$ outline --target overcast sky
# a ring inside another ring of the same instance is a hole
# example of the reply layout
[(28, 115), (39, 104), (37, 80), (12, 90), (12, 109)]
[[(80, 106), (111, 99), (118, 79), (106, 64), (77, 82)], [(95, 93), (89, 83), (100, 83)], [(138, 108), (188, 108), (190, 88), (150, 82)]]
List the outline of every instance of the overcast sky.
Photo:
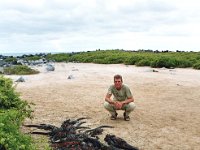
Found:
[(0, 0), (0, 53), (11, 52), (72, 52), (102, 49), (115, 49), (136, 50), (141, 49), (164, 50), (169, 50), (173, 51), (177, 50), (192, 51), (200, 51), (200, 1), (196, 0)]

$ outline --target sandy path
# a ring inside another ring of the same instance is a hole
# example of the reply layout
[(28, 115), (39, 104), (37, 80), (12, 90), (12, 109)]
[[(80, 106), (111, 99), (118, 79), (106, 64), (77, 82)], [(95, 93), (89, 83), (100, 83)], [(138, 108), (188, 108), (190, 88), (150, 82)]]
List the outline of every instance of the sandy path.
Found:
[[(55, 63), (55, 72), (46, 72), (44, 67), (38, 67), (41, 73), (37, 75), (25, 76), (26, 82), (17, 84), (17, 89), (21, 94), (22, 98), (37, 105), (34, 106), (34, 119), (31, 121), (26, 119), (26, 123), (48, 123), (58, 125), (67, 118), (76, 118), (85, 116), (92, 117), (88, 121), (88, 126), (95, 127), (102, 125), (113, 125), (115, 129), (106, 129), (103, 136), (108, 133), (114, 134), (122, 138), (141, 149), (152, 149), (195, 150), (200, 149), (200, 71), (189, 69), (175, 69), (171, 70), (165, 69), (155, 69), (159, 71), (154, 73), (152, 68), (146, 67), (125, 66), (120, 64), (114, 65), (84, 64), (80, 63)], [(133, 93), (137, 107), (135, 111), (130, 115), (131, 119), (129, 122), (124, 121), (122, 117), (123, 112), (119, 110), (119, 119), (115, 121), (110, 121), (108, 112), (103, 107), (104, 97), (110, 84), (113, 84), (113, 75), (119, 73), (124, 77), (124, 83), (129, 85)], [(73, 75), (74, 79), (67, 79), (68, 75)], [(20, 76), (8, 76), (15, 80)]]

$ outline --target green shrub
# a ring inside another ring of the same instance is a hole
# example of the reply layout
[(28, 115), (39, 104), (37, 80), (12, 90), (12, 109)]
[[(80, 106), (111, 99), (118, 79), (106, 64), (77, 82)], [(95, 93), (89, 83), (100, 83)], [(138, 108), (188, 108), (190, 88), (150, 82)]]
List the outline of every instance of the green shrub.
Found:
[[(182, 68), (191, 67), (198, 62), (199, 62), (200, 58), (200, 52), (173, 52), (167, 51), (169, 52), (163, 52), (148, 50), (130, 51), (126, 51), (117, 49), (115, 50), (100, 50), (94, 51), (65, 53), (55, 54), (48, 54), (46, 57), (47, 60), (52, 60), (58, 62), (79, 62), (88, 63), (109, 64), (116, 64), (123, 63), (129, 65), (145, 66), (158, 67), (164, 67), (168, 68), (173, 67), (177, 67)], [(35, 59), (38, 57), (35, 57), (31, 56), (31, 57), (27, 59)]]
[(144, 57), (139, 55), (134, 55), (129, 57), (125, 60), (125, 64), (130, 65), (136, 65), (134, 64), (138, 62), (143, 59), (144, 59)]
[(20, 103), (21, 103), (19, 96), (19, 94), (15, 92), (13, 87), (12, 86), (13, 83), (11, 79), (7, 78), (5, 78), (2, 76), (0, 76), (0, 105), (1, 103), (0, 108), (6, 109), (15, 108), (21, 105)]
[(80, 61), (84, 63), (89, 63), (93, 62), (93, 61), (95, 57), (93, 56), (85, 56), (87, 57), (83, 57)]
[(5, 59), (5, 62), (10, 62), (15, 63), (13, 62), (17, 63), (17, 58), (15, 57), (9, 57)]
[(58, 54), (48, 54), (46, 57), (47, 61), (48, 60), (59, 62), (67, 62), (69, 60), (70, 54), (62, 53)]
[(39, 73), (39, 71), (32, 69), (27, 66), (23, 65), (15, 65), (17, 66), (5, 67), (4, 70), (4, 74), (8, 74), (11, 75), (9, 74), (24, 75), (35, 74)]
[(150, 66), (151, 62), (150, 60), (146, 59), (141, 59), (143, 60), (140, 60), (134, 64), (137, 66)]
[(156, 68), (160, 68), (165, 67), (166, 68), (175, 67), (176, 65), (176, 60), (175, 59), (163, 56), (159, 56), (161, 57), (157, 57), (156, 59), (152, 60), (151, 65), (151, 67)]
[(176, 67), (181, 68), (193, 67), (192, 66), (192, 62), (188, 60), (181, 59), (177, 59), (176, 62)]
[(108, 64), (108, 62), (104, 59), (95, 59), (94, 58), (93, 63), (100, 64)]
[(17, 93), (12, 85), (13, 83), (11, 79), (0, 76), (0, 109), (9, 109), (14, 108), (18, 109), (18, 110), (23, 112), (24, 117), (30, 117), (32, 111), (30, 107), (30, 105), (28, 105), (27, 101), (22, 101), (19, 97), (19, 93)]
[(42, 57), (35, 55), (33, 56), (28, 56), (24, 58), (24, 60), (29, 61), (35, 61), (41, 59)]
[(81, 62), (81, 59), (85, 56), (81, 56), (77, 54), (75, 55), (73, 55), (69, 57), (68, 61), (71, 62)]
[(200, 70), (200, 62), (198, 62), (194, 64), (193, 67), (195, 69), (196, 69)]
[(34, 147), (31, 143), (32, 143), (30, 136), (21, 134), (20, 129), (19, 129), (23, 121), (26, 117), (32, 117), (31, 115), (32, 111), (30, 106), (27, 102), (22, 100), (19, 98), (19, 94), (17, 93), (12, 85), (13, 83), (11, 79), (0, 76), (0, 147), (4, 147), (7, 150), (32, 150), (36, 149)]
[(105, 58), (106, 63), (109, 64), (119, 64), (124, 62), (124, 58), (122, 56), (118, 56), (114, 55), (115, 56), (109, 56)]
[(22, 120), (21, 116), (22, 116), (21, 112), (18, 111), (14, 109), (11, 109), (7, 111), (1, 111), (0, 114), (0, 145), (1, 145), (7, 149), (5, 150), (35, 150), (35, 148), (33, 144), (30, 136), (22, 134), (19, 129)]

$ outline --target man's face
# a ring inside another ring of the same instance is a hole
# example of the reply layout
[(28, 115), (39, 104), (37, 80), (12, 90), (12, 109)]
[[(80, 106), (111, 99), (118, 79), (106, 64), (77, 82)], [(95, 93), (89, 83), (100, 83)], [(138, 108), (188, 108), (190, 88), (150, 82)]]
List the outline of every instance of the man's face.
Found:
[(114, 84), (116, 89), (120, 90), (122, 86), (122, 82), (121, 79), (114, 79)]

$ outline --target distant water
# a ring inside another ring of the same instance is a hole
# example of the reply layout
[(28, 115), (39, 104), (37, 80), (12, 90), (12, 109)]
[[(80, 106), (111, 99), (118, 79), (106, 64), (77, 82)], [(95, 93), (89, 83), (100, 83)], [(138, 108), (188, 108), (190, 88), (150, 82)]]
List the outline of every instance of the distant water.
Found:
[(44, 53), (42, 54), (47, 54), (51, 53), (51, 54), (64, 53), (62, 52), (35, 52), (37, 53), (29, 52), (26, 52), (22, 53), (0, 53), (0, 55), (7, 56), (11, 56), (15, 57), (25, 55), (32, 55), (30, 54), (34, 55)]

